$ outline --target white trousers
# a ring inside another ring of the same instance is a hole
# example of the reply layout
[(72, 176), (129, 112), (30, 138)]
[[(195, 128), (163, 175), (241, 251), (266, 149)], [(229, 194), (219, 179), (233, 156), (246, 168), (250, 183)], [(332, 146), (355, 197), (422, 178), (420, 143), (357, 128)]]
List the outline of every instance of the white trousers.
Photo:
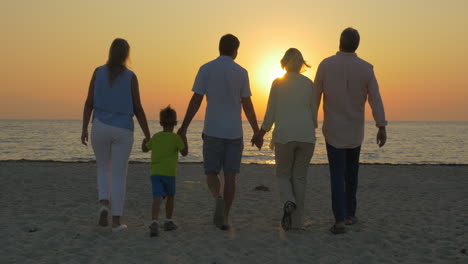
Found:
[(126, 181), (129, 158), (133, 144), (133, 131), (108, 125), (103, 123), (94, 118), (91, 134), (91, 142), (95, 154), (97, 167), (97, 183), (99, 200), (109, 200), (111, 203), (111, 211), (113, 216), (120, 216), (122, 215), (126, 191)]
[(304, 203), (306, 191), (307, 177), (310, 161), (313, 155), (315, 144), (311, 143), (299, 142), (293, 141), (285, 144), (277, 143), (275, 145), (276, 174), (279, 187), (281, 206), (283, 206), (285, 202), (290, 201), (296, 203), (296, 209), (291, 216), (292, 220), (292, 228), (302, 228), (304, 223)]

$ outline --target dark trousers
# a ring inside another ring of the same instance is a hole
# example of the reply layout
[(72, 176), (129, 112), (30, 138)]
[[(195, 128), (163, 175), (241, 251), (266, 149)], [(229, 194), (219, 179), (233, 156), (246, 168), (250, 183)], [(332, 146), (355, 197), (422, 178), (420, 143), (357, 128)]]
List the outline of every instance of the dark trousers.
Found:
[(361, 146), (351, 149), (339, 149), (334, 147), (327, 143), (326, 145), (331, 181), (332, 207), (336, 222), (341, 222), (350, 217), (354, 217), (356, 212), (357, 204), (356, 195), (358, 182), (359, 159)]

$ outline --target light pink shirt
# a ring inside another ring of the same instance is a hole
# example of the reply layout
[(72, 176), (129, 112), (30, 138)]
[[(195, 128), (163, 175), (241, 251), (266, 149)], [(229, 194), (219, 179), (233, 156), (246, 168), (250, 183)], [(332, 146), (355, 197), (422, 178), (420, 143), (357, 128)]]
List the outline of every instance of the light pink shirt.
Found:
[(359, 58), (355, 53), (337, 52), (337, 54), (323, 60), (318, 68), (315, 80), (317, 107), (320, 105), (320, 101), (323, 93), (323, 99), (324, 121), (322, 129), (326, 142), (336, 148), (344, 149), (357, 147), (361, 145), (364, 137), (365, 105), (367, 99), (371, 107), (373, 116), (377, 127), (382, 127), (387, 125), (383, 103), (381, 98), (377, 81), (371, 64)]

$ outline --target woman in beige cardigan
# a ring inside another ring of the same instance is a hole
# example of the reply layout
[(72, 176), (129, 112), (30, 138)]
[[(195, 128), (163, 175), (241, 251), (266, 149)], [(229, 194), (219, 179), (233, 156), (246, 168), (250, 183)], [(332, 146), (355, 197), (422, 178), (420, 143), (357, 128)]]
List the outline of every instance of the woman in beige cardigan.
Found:
[(276, 172), (280, 193), (280, 200), (283, 206), (283, 217), (281, 222), (282, 228), (286, 231), (292, 229), (301, 229), (303, 225), (304, 202), (307, 179), (308, 167), (313, 154), (316, 140), (315, 131), (317, 124), (317, 110), (313, 82), (301, 73), (308, 67), (300, 51), (294, 48), (289, 48), (280, 62), (282, 67), (287, 73), (282, 77), (275, 79), (272, 84), (269, 97), (267, 109), (259, 135), (253, 138), (253, 142), (262, 141), (265, 134), (275, 125), (270, 146), (275, 152)]

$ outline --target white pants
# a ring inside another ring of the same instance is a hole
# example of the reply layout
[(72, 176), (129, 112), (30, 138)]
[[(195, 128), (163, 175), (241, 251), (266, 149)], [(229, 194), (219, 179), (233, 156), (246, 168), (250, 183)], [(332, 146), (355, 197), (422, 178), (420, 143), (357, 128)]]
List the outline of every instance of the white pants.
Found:
[(128, 165), (128, 161), (133, 144), (133, 131), (104, 124), (98, 120), (94, 118), (91, 134), (91, 142), (95, 154), (97, 167), (97, 183), (99, 200), (111, 200), (111, 211), (113, 216), (121, 216), (124, 204), (126, 191), (126, 180)]
[(306, 189), (308, 168), (316, 145), (312, 143), (299, 142), (293, 141), (285, 144), (277, 143), (275, 145), (276, 177), (278, 181), (281, 205), (283, 206), (285, 202), (290, 201), (296, 203), (296, 209), (291, 216), (292, 220), (292, 228), (302, 228), (304, 221), (304, 204)]

